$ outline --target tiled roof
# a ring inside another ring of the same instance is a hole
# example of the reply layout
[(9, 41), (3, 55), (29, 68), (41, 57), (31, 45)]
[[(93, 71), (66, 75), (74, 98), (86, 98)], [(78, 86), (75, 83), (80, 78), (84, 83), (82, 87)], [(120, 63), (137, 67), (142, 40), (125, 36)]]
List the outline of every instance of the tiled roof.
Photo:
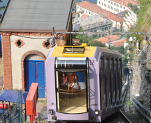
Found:
[(124, 46), (124, 42), (128, 42), (127, 41), (126, 39), (121, 39), (123, 40), (114, 41), (116, 42), (110, 42), (115, 46), (113, 47), (117, 47)]
[(113, 41), (114, 41), (118, 39), (120, 37), (117, 35), (111, 35), (109, 36), (108, 36), (97, 39), (96, 40), (104, 44), (108, 43), (110, 41), (108, 40)]
[(19, 30), (20, 33), (21, 29), (24, 33), (24, 30), (31, 32), (31, 31), (28, 30), (31, 30), (35, 32), (40, 31), (40, 32), (51, 31), (49, 30), (53, 28), (51, 27), (55, 27), (55, 30), (68, 30), (69, 26), (70, 19), (71, 13), (71, 8), (73, 1), (74, 0), (9, 0), (7, 6), (3, 15), (3, 17), (1, 20), (1, 25), (0, 30), (6, 31), (4, 30), (10, 31), (15, 30)]
[(110, 0), (117, 3), (118, 3), (122, 5), (127, 6), (128, 3), (132, 3), (132, 5), (138, 5), (138, 0)]
[(77, 3), (77, 5), (88, 10), (98, 14), (98, 15), (102, 15), (101, 14), (112, 20), (119, 22), (124, 22), (124, 17), (117, 15), (103, 9), (102, 9), (96, 5), (91, 3), (87, 1), (82, 1), (84, 2)]
[(89, 16), (85, 14), (83, 14), (81, 18), (82, 19), (87, 18)]

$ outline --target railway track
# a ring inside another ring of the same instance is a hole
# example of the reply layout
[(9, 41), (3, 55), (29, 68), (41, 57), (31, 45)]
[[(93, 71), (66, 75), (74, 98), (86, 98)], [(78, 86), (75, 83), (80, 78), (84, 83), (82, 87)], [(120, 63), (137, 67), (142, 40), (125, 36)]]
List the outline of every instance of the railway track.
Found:
[(122, 110), (119, 110), (118, 112), (112, 115), (100, 123), (133, 123), (131, 121), (125, 114)]

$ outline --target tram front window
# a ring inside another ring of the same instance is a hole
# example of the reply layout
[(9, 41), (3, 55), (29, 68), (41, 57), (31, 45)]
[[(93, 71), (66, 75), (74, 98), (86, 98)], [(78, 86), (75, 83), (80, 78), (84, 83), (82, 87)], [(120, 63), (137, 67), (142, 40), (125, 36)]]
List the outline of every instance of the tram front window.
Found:
[[(67, 113), (83, 113), (87, 112), (87, 93), (86, 89), (87, 90), (87, 70), (85, 69), (79, 69), (83, 66), (77, 65), (78, 66), (77, 69), (56, 69), (56, 84), (57, 102), (57, 110), (58, 112)], [(85, 63), (84, 67), (86, 65)]]

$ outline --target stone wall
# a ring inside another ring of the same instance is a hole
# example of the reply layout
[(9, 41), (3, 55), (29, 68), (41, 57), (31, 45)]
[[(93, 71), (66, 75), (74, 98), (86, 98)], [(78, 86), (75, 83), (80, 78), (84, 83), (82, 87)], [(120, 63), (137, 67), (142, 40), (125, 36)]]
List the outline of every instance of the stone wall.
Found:
[[(138, 98), (143, 105), (145, 107), (149, 109), (150, 109), (151, 105), (150, 96), (151, 98), (151, 89), (150, 91), (151, 83), (151, 70), (149, 69), (148, 69), (146, 60), (148, 56), (149, 51), (147, 50), (148, 51), (142, 51), (136, 52), (135, 56), (134, 56), (133, 73), (131, 89), (131, 94), (135, 96), (138, 96)], [(151, 53), (150, 51), (150, 55), (151, 57)], [(150, 48), (149, 46), (148, 50), (149, 48)]]

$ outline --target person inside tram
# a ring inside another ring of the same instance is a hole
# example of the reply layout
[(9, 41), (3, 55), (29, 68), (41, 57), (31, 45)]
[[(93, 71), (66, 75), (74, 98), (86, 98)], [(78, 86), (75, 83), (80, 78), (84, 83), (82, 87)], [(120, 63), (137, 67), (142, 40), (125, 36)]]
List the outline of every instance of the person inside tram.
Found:
[(75, 83), (75, 77), (74, 73), (69, 73), (68, 79), (69, 79), (68, 91), (69, 89), (70, 91), (70, 86), (72, 89), (72, 94), (73, 92), (73, 87)]
[[(85, 72), (83, 71), (78, 71), (80, 72), (76, 72), (75, 79), (76, 79), (76, 83), (75, 83), (73, 88), (76, 89), (80, 89), (82, 93), (84, 92), (86, 88), (85, 79)], [(83, 95), (79, 95), (80, 97)]]
[(65, 73), (63, 71), (61, 74), (61, 78), (60, 76), (61, 80), (61, 88), (64, 89), (67, 87), (67, 77)]

